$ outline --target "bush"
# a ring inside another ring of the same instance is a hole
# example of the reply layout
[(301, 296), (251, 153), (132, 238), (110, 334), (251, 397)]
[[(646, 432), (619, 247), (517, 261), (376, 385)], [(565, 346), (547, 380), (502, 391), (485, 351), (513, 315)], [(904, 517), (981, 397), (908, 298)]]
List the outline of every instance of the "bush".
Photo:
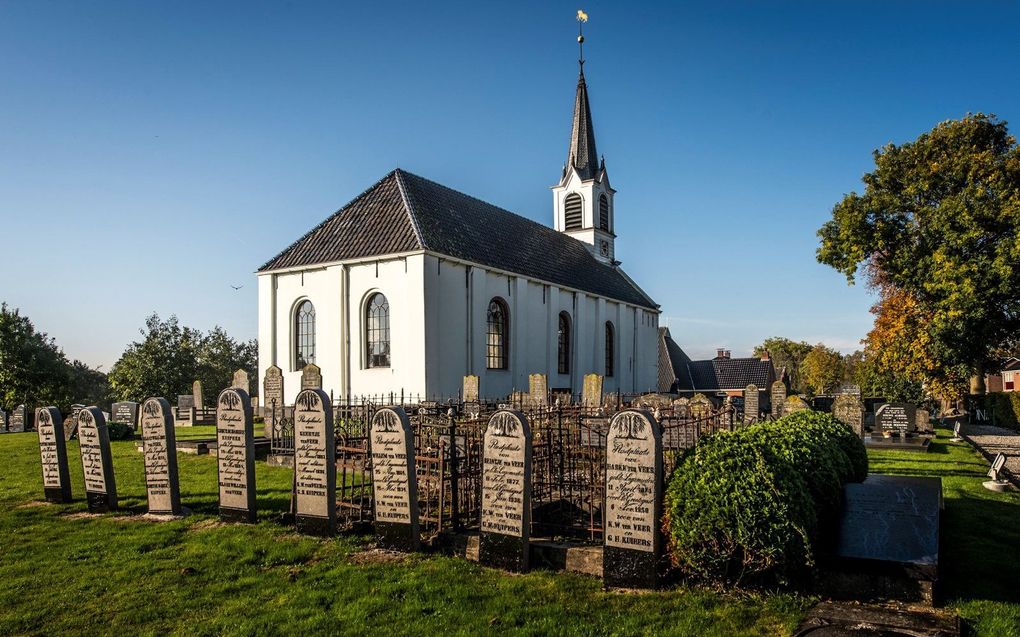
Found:
[(687, 573), (709, 579), (738, 582), (750, 578), (758, 579), (770, 574), (781, 575), (798, 570), (813, 563), (810, 540), (816, 516), (808, 488), (799, 472), (767, 446), (752, 443), (746, 430), (730, 433), (725, 432), (703, 438), (681, 461), (667, 489), (664, 522), (672, 563)]
[(1020, 397), (1020, 393), (1016, 392), (997, 392), (987, 395), (990, 403), (992, 419), (994, 425), (1011, 429), (1020, 429)]
[(108, 422), (107, 427), (110, 440), (120, 440), (129, 438), (133, 435), (133, 431), (132, 427), (126, 424), (117, 422)]
[(666, 492), (664, 524), (672, 563), (687, 573), (707, 579), (736, 582), (798, 575), (812, 565), (817, 542), (830, 540), (841, 505), (843, 483), (866, 479), (869, 464), (863, 443), (852, 430), (828, 415), (807, 411), (731, 433), (723, 433), (703, 438), (679, 463)]

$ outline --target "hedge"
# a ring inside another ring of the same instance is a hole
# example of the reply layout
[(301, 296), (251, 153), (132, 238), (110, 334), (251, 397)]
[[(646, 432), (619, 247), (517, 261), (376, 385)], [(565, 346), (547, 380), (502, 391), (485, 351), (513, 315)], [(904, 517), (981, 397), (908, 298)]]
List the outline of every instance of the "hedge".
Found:
[(688, 575), (715, 581), (740, 582), (785, 579), (803, 574), (813, 563), (818, 544), (831, 538), (841, 502), (843, 483), (863, 480), (867, 475), (867, 457), (862, 441), (847, 427), (826, 414), (799, 412), (774, 422), (762, 423), (731, 433), (725, 432), (705, 437), (682, 458), (667, 487), (664, 522), (671, 562)]

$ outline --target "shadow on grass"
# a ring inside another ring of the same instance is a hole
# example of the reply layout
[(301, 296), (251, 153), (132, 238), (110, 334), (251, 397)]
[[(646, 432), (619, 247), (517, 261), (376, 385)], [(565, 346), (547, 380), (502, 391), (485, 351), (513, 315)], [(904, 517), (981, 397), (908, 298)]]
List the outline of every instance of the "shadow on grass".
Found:
[(964, 495), (947, 500), (943, 526), (942, 548), (943, 570), (942, 577), (947, 598), (963, 600), (990, 600), (1016, 603), (1020, 602), (1020, 560), (1015, 559), (1020, 545), (1020, 501), (1007, 502)]

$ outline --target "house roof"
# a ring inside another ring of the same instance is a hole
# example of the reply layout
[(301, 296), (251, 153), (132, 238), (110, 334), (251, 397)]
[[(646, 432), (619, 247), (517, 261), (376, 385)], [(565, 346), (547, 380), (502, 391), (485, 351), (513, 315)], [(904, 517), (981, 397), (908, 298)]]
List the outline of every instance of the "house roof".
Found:
[(660, 390), (665, 391), (676, 391), (693, 390), (694, 386), (689, 371), (691, 360), (688, 356), (672, 338), (667, 327), (659, 327), (660, 343)]
[(761, 360), (757, 358), (717, 358), (711, 360), (693, 361), (689, 364), (689, 368), (695, 390), (742, 390), (749, 384), (754, 384), (761, 389), (767, 388), (771, 381), (770, 374), (774, 374), (774, 367), (771, 360)]
[(262, 266), (259, 272), (420, 250), (424, 250), (651, 309), (659, 308), (621, 269), (599, 262), (583, 243), (563, 233), (483, 201), (398, 168), (390, 173)]
[(1009, 371), (1020, 370), (1020, 359), (1013, 357), (1009, 357), (1003, 361), (1001, 371)]

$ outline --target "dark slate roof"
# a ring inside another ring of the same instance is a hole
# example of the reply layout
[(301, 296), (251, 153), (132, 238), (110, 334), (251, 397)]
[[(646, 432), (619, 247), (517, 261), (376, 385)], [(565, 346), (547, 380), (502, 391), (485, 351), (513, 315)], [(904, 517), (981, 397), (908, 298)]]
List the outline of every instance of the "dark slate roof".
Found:
[(771, 360), (761, 360), (757, 358), (740, 358), (718, 359), (693, 361), (688, 365), (694, 389), (699, 391), (706, 390), (732, 390), (743, 389), (749, 384), (754, 384), (761, 389), (768, 387), (774, 377), (774, 366)]
[(659, 327), (660, 337), (660, 391), (667, 392), (690, 390), (695, 389), (690, 375), (689, 366), (692, 360), (672, 338), (667, 327)]
[(580, 241), (531, 220), (416, 175), (397, 168), (261, 267), (259, 272), (418, 250), (424, 250), (652, 309), (659, 307), (619, 269), (599, 262)]
[(1020, 369), (1020, 359), (1013, 357), (1011, 357), (1004, 360), (1000, 371), (1012, 371)]
[(582, 70), (579, 75), (574, 109), (570, 142), (567, 161), (567, 166), (573, 166), (578, 172), (582, 180), (594, 179), (599, 173), (599, 163), (596, 149), (594, 132), (586, 82)]

